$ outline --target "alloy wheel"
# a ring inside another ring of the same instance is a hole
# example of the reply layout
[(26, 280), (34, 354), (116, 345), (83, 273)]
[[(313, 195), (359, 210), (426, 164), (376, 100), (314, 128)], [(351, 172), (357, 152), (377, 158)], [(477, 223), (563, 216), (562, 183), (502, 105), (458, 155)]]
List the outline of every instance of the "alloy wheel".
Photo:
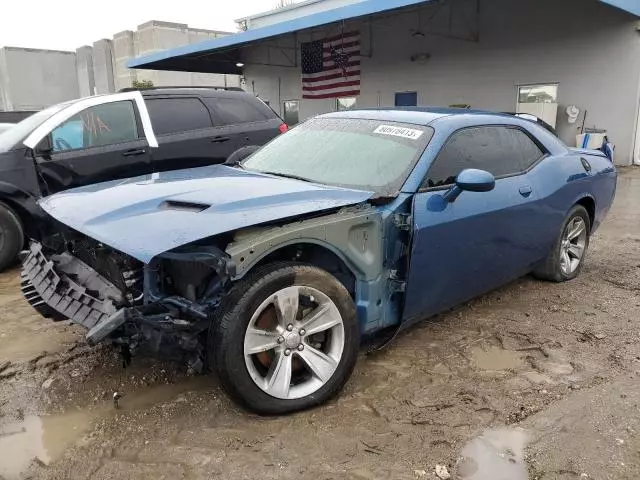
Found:
[(574, 217), (568, 224), (563, 235), (560, 250), (560, 266), (563, 274), (570, 275), (574, 273), (578, 268), (583, 258), (587, 241), (587, 228), (584, 219), (580, 217)]
[(254, 312), (245, 333), (244, 342), (245, 363), (250, 376), (258, 387), (271, 396), (281, 399), (297, 399), (313, 394), (331, 379), (339, 365), (344, 349), (345, 335), (343, 319), (337, 307), (329, 297), (317, 289), (306, 286), (292, 286), (281, 289), (264, 301)]

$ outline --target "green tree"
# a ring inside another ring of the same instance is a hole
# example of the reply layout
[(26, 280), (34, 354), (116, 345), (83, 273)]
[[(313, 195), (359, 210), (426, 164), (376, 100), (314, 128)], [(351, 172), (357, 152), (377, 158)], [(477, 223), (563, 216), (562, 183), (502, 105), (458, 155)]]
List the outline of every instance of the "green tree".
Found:
[(286, 7), (295, 3), (295, 0), (278, 0), (275, 8), (277, 9)]
[(133, 80), (132, 85), (133, 88), (138, 89), (149, 89), (154, 87), (154, 85), (152, 81), (143, 79), (144, 80)]

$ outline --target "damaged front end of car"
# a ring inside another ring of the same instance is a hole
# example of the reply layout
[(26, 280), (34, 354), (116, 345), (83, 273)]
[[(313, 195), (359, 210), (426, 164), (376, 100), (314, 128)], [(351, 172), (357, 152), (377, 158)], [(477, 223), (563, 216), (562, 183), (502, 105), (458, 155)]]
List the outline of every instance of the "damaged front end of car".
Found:
[[(186, 362), (195, 371), (202, 370), (211, 325), (225, 309), (231, 288), (264, 258), (270, 261), (315, 261), (344, 280), (348, 287), (379, 298), (382, 241), (380, 213), (366, 201), (372, 196), (371, 192), (318, 185), (219, 166), (213, 166), (116, 181), (85, 187), (44, 198), (39, 203), (48, 216), (38, 237), (23, 254), (22, 291), (29, 303), (45, 317), (55, 320), (66, 318), (88, 330), (87, 339), (92, 344), (107, 342), (120, 346), (125, 364), (137, 353), (149, 353)], [(375, 323), (379, 317), (379, 304), (365, 299), (360, 303)], [(362, 286), (355, 289), (356, 277), (344, 263), (352, 264)], [(301, 240), (317, 247), (295, 247)]]
[(57, 233), (40, 242), (32, 242), (28, 251), (23, 252), (22, 292), (29, 303), (43, 316), (55, 320), (68, 319), (88, 330), (86, 337), (90, 344), (108, 342), (120, 347), (124, 362), (128, 364), (133, 354), (143, 352), (186, 361), (192, 370), (201, 371), (204, 365), (205, 334), (209, 327), (215, 309), (219, 306), (229, 280), (235, 273), (234, 263), (225, 252), (212, 245), (191, 245), (160, 254), (147, 264), (77, 232), (63, 229), (63, 233)]

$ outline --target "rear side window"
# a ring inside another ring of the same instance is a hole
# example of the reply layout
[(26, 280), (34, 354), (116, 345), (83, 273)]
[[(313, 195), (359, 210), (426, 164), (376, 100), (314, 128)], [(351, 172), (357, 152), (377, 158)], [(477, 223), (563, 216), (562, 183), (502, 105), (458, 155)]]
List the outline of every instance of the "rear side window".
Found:
[(159, 135), (191, 131), (213, 127), (210, 115), (203, 102), (196, 98), (177, 97), (175, 98), (145, 98), (145, 102), (150, 116), (153, 129), (155, 134)]
[(436, 187), (453, 184), (458, 174), (464, 169), (473, 168), (488, 171), (497, 177), (519, 173), (525, 171), (545, 154), (528, 135), (518, 128), (488, 126), (464, 129), (454, 134), (441, 151), (428, 172), (424, 187)]
[(243, 123), (257, 122), (276, 118), (276, 114), (268, 106), (264, 104), (258, 99), (252, 100), (245, 98), (219, 98), (213, 97), (211, 98), (204, 98), (208, 105), (216, 113), (219, 118), (221, 125), (229, 125)]
[(51, 134), (53, 152), (60, 152), (78, 149), (103, 146), (122, 143), (138, 139), (138, 134), (134, 107), (132, 101), (122, 101), (98, 105), (88, 108), (68, 119), (53, 130)]
[(545, 154), (540, 148), (528, 135), (518, 128), (505, 129), (507, 133), (505, 140), (508, 141), (508, 147), (513, 151), (520, 163), (521, 171), (526, 170), (540, 159)]

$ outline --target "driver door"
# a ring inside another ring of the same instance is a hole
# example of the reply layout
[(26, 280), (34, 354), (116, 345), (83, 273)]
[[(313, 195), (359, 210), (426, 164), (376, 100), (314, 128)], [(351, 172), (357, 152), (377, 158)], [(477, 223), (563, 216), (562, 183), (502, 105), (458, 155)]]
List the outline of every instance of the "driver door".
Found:
[[(530, 137), (520, 129), (502, 126), (486, 126), (461, 130), (453, 134), (430, 168), (422, 190), (413, 196), (413, 237), (403, 316), (403, 321), (409, 324), (452, 307), (500, 286), (529, 272), (541, 256), (541, 244), (536, 233), (536, 225), (544, 211), (536, 206), (537, 194), (526, 170), (545, 154)], [(451, 203), (443, 199), (443, 194), (452, 187), (458, 174), (467, 167), (489, 171), (496, 177), (495, 188), (488, 192), (463, 192)]]
[(40, 178), (48, 194), (80, 186), (111, 180), (132, 177), (152, 172), (150, 145), (157, 145), (149, 122), (143, 122), (144, 115), (148, 118), (143, 98), (131, 94), (140, 95), (138, 91), (101, 97), (90, 97), (87, 104), (77, 108), (72, 112), (63, 110), (53, 117), (47, 129), (41, 132), (42, 137), (35, 149)]

